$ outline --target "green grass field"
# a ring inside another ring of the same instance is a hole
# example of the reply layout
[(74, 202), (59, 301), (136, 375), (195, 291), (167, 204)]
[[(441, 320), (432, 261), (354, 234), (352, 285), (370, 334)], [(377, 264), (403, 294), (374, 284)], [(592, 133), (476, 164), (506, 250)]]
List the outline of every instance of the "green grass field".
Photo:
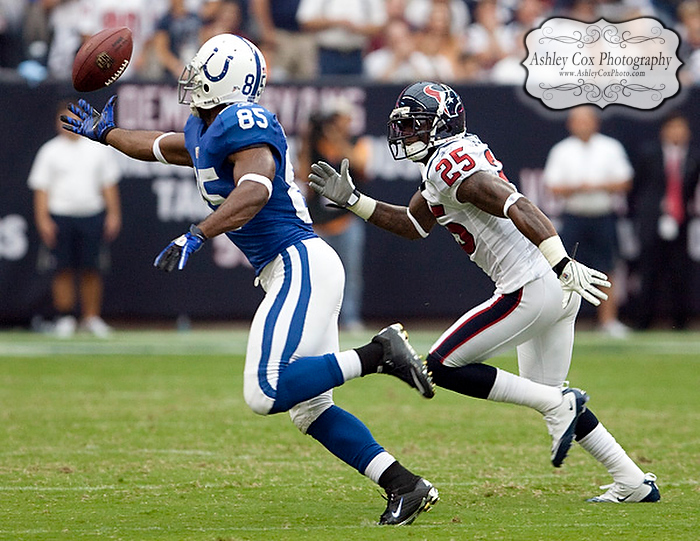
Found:
[[(656, 473), (663, 499), (659, 504), (611, 505), (585, 503), (610, 479), (600, 465), (575, 446), (563, 468), (555, 471), (549, 463), (549, 438), (538, 414), (523, 408), (474, 400), (444, 391), (428, 402), (397, 380), (378, 375), (352, 381), (335, 392), (336, 402), (365, 421), (379, 441), (408, 467), (430, 479), (440, 489), (441, 501), (412, 525), (401, 529), (375, 526), (385, 504), (374, 484), (334, 458), (312, 439), (300, 434), (283, 414), (266, 418), (253, 415), (241, 398), (245, 331), (224, 329), (184, 332), (122, 331), (104, 342), (84, 335), (65, 341), (23, 332), (0, 332), (0, 540), (287, 540), (316, 539), (352, 541), (381, 540), (697, 540), (700, 514), (700, 398), (700, 335), (689, 333), (645, 333), (617, 342), (584, 332), (578, 334), (570, 380), (591, 394), (590, 406), (644, 470)], [(412, 343), (423, 353), (439, 331), (411, 331)], [(342, 336), (343, 346), (360, 345), (369, 335)], [(497, 365), (514, 370), (513, 355), (494, 360)]]

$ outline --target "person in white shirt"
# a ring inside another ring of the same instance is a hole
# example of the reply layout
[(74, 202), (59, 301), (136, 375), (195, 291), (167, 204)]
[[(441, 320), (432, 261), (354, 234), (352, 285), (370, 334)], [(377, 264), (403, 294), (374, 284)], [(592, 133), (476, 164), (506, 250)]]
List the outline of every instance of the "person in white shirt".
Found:
[(380, 0), (301, 0), (297, 13), (297, 19), (304, 31), (315, 33), (318, 49), (319, 75), (361, 75), (363, 68), (363, 56), (372, 38), (381, 31), (386, 21), (385, 3)]
[[(548, 155), (544, 170), (544, 181), (548, 189), (556, 196), (561, 198), (564, 206), (561, 235), (567, 249), (572, 250), (578, 245), (577, 258), (606, 273), (614, 272), (617, 261), (618, 248), (617, 233), (617, 212), (624, 204), (624, 194), (631, 189), (633, 170), (624, 148), (620, 142), (599, 132), (599, 118), (593, 106), (579, 106), (569, 113), (567, 124), (570, 136), (553, 146)], [(624, 337), (629, 329), (618, 320), (618, 309), (615, 292), (611, 290), (608, 301), (600, 304), (598, 311), (600, 329), (614, 337)]]
[(423, 79), (436, 79), (443, 80), (452, 78), (453, 74), (448, 60), (443, 57), (430, 58), (422, 52), (416, 49), (415, 42), (417, 37), (405, 20), (399, 19), (394, 19), (388, 22), (384, 30), (386, 45), (367, 54), (364, 59), (364, 72), (367, 77), (375, 81), (390, 83), (397, 83)]
[(75, 313), (77, 305), (76, 278), (79, 282), (80, 304), (83, 327), (97, 336), (106, 337), (112, 329), (101, 319), (103, 283), (102, 272), (106, 243), (114, 240), (121, 230), (121, 210), (118, 186), (120, 170), (113, 150), (97, 145), (80, 136), (62, 129), (58, 117), (68, 111), (66, 101), (58, 106), (57, 125), (58, 135), (42, 145), (35, 157), (27, 182), (34, 193), (34, 210), (36, 227), (42, 242), (50, 251), (55, 265), (55, 274), (52, 281), (52, 293), (54, 308), (57, 313), (55, 332), (61, 337), (72, 337), (77, 327)]

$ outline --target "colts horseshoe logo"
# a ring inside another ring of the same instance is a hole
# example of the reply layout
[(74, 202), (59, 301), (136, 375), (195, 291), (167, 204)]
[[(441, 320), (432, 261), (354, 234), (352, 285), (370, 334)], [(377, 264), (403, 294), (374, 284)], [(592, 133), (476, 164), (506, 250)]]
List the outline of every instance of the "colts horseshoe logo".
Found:
[(212, 81), (216, 82), (224, 78), (228, 71), (230, 61), (233, 60), (233, 56), (227, 56), (223, 67), (221, 73), (217, 75), (213, 75), (209, 73), (207, 66), (208, 63), (211, 59), (219, 50), (218, 48), (214, 48), (214, 50), (207, 60), (204, 64), (202, 68), (207, 78)]

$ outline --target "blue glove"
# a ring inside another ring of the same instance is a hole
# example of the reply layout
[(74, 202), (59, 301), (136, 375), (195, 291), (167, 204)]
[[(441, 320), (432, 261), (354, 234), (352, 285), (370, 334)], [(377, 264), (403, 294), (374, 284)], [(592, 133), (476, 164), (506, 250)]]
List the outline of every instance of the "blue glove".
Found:
[(77, 105), (70, 103), (67, 108), (78, 118), (63, 115), (59, 118), (63, 124), (63, 128), (67, 130), (107, 145), (105, 138), (109, 132), (116, 127), (114, 121), (114, 106), (116, 99), (116, 95), (113, 95), (107, 102), (102, 112), (97, 111), (85, 99), (80, 99)]
[(178, 270), (182, 270), (187, 262), (189, 255), (199, 250), (203, 244), (207, 239), (198, 227), (193, 224), (190, 228), (189, 232), (173, 240), (157, 257), (154, 262), (154, 266), (166, 272), (171, 272), (177, 266)]

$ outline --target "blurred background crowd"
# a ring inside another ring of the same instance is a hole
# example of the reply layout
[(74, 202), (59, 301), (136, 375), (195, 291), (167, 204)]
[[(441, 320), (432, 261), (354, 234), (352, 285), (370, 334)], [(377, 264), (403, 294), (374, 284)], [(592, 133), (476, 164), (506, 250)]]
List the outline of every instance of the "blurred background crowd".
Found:
[(252, 40), (262, 49), (269, 63), (271, 83), (331, 76), (359, 76), (375, 81), (397, 83), (422, 79), (437, 79), (447, 82), (489, 82), (501, 84), (522, 84), (527, 73), (520, 63), (525, 56), (523, 35), (549, 17), (562, 16), (593, 22), (602, 17), (611, 22), (642, 16), (656, 17), (679, 34), (682, 41), (683, 78), (685, 83), (700, 83), (700, 0), (645, 0), (299, 0), (0, 0), (0, 79), (25, 78), (31, 83), (71, 79), (72, 60), (84, 37), (108, 27), (129, 26), (134, 34), (134, 54), (126, 76), (134, 80), (167, 82), (176, 80), (185, 64), (207, 38), (222, 32), (236, 33)]
[[(491, 93), (525, 83), (525, 34), (550, 17), (560, 16), (593, 23), (601, 18), (614, 22), (645, 16), (654, 17), (680, 35), (681, 81), (685, 87), (700, 83), (700, 0), (281, 0), (0, 0), (0, 83), (13, 92), (42, 92), (46, 86), (70, 87), (73, 60), (84, 39), (105, 28), (128, 26), (133, 32), (134, 46), (131, 64), (121, 80), (172, 86), (203, 42), (224, 31), (244, 36), (258, 45), (267, 58), (269, 82), (344, 87), (368, 83), (375, 88), (427, 79), (467, 86)], [(599, 329), (615, 337), (625, 337), (631, 326), (640, 330), (653, 326), (659, 314), (666, 316), (674, 329), (686, 329), (698, 303), (688, 294), (700, 268), (700, 155), (692, 136), (698, 114), (675, 111), (635, 124), (621, 143), (599, 132), (601, 112), (581, 107), (566, 122), (567, 137), (555, 144), (551, 132), (527, 148), (528, 160), (520, 164), (522, 174), (537, 164), (537, 183), (521, 178), (523, 192), (531, 198), (538, 193), (546, 211), (561, 221), (563, 237), (571, 236), (570, 251), (582, 241), (581, 256), (615, 277), (616, 290), (595, 319)], [(340, 99), (318, 101), (301, 126), (290, 126), (295, 173), (303, 190), (310, 163), (323, 159), (338, 168), (342, 157), (351, 157), (352, 176), (359, 184), (376, 184), (383, 153), (389, 155), (383, 135), (379, 143), (353, 125), (353, 103)], [(317, 231), (342, 257), (348, 276), (340, 325), (347, 330), (363, 329), (364, 302), (377, 284), (366, 283), (366, 252), (373, 253), (369, 237), (365, 239), (364, 223), (352, 214), (330, 209), (308, 189), (306, 193)], [(53, 312), (70, 323), (66, 335), (75, 332), (80, 297), (82, 324), (94, 334), (107, 335), (110, 329), (100, 318), (102, 299), (101, 274), (94, 274), (94, 290), (61, 288), (61, 273), (54, 277)], [(41, 160), (30, 173), (28, 159), (10, 172), (18, 178), (29, 178), (34, 195), (35, 220), (43, 245), (50, 246), (57, 227), (46, 217), (52, 209), (42, 204), (42, 186), (58, 186), (57, 173), (48, 167), (79, 162), (60, 148), (55, 158)], [(119, 191), (111, 181), (93, 185), (93, 192), (114, 191), (112, 215), (120, 222)], [(17, 148), (16, 152), (34, 152), (42, 142), (32, 132), (32, 144)], [(66, 131), (58, 129), (57, 141), (66, 146)], [(69, 184), (77, 177), (68, 166), (64, 172)], [(32, 294), (39, 306), (45, 285)], [(108, 242), (117, 237), (120, 227), (111, 227)], [(7, 269), (22, 257), (7, 258)], [(497, 122), (491, 134), (506, 131)], [(9, 157), (14, 152), (9, 141), (5, 149)], [(89, 181), (96, 183), (103, 177), (95, 173)], [(98, 204), (102, 216), (109, 205)], [(623, 321), (618, 319), (618, 297)]]

